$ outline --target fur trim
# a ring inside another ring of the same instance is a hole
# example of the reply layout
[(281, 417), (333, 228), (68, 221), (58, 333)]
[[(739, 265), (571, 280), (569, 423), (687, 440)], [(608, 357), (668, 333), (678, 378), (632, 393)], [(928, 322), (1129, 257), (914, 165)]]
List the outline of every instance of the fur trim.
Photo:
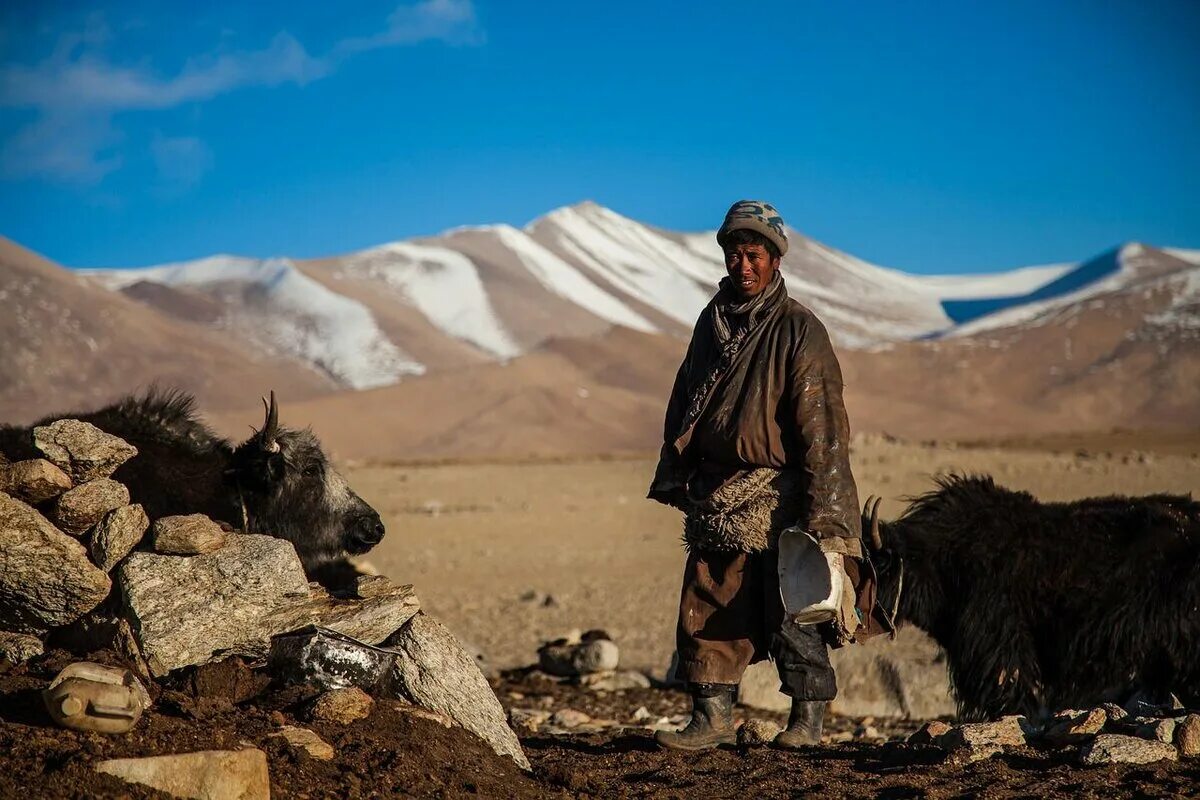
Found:
[(683, 541), (687, 550), (755, 553), (775, 548), (781, 531), (794, 525), (802, 518), (805, 499), (801, 491), (801, 477), (797, 471), (759, 468), (741, 474), (723, 485), (702, 501), (696, 502), (689, 498), (684, 525)]

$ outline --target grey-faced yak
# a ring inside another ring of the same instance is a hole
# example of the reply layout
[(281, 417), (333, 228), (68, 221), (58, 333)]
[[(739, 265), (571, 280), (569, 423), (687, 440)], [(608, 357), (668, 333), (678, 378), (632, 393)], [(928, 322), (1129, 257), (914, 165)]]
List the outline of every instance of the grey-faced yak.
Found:
[[(152, 390), (144, 396), (128, 398), (91, 413), (50, 415), (41, 424), (67, 417), (83, 420), (136, 446), (140, 454), (117, 469), (113, 477), (128, 487), (133, 502), (142, 504), (151, 519), (169, 515), (201, 513), (249, 532), (272, 535), (292, 542), (310, 577), (346, 554), (362, 554), (381, 541), (385, 529), (378, 513), (357, 495), (330, 463), (312, 430), (293, 430), (280, 426), (274, 392), (266, 406), (265, 424), (248, 439), (237, 446), (219, 437), (196, 418), (193, 397), (181, 392)], [(0, 451), (11, 459), (38, 457), (29, 427), (1, 426)]]
[(863, 531), (879, 579), (878, 598), (884, 609), (895, 609), (896, 622), (908, 622), (929, 633), (945, 650), (961, 716), (974, 720), (1016, 713), (1035, 715), (1064, 708), (1084, 708), (1140, 690), (1165, 699), (1172, 692), (1190, 706), (1200, 705), (1200, 504), (1182, 496), (1111, 497), (1043, 504), (1029, 494), (999, 487), (988, 477), (950, 477), (939, 480), (939, 489), (916, 498), (899, 520), (879, 521), (877, 500), (863, 508)]

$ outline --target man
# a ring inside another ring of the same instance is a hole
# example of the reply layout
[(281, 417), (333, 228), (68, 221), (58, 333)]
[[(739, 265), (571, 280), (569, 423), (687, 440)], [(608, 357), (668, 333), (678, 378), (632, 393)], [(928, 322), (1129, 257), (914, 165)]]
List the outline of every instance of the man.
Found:
[(728, 274), (697, 322), (666, 410), (664, 446), (648, 497), (684, 510), (686, 560), (677, 632), (678, 677), (687, 683), (693, 706), (692, 720), (681, 732), (659, 732), (655, 739), (669, 748), (698, 750), (736, 741), (731, 714), (737, 686), (747, 665), (769, 656), (776, 660), (783, 691), (793, 698), (788, 726), (774, 742), (788, 749), (819, 742), (825, 708), (837, 691), (825, 641), (851, 641), (855, 624), (843, 615), (833, 625), (799, 625), (785, 619), (778, 574), (778, 537), (812, 535), (823, 552), (845, 555), (847, 568), (857, 574), (854, 558), (861, 558), (861, 527), (855, 484), (849, 467), (849, 426), (842, 399), (842, 373), (824, 327), (812, 312), (788, 296), (779, 267), (788, 246), (783, 220), (773, 206), (762, 201), (739, 201), (730, 208), (717, 235)]

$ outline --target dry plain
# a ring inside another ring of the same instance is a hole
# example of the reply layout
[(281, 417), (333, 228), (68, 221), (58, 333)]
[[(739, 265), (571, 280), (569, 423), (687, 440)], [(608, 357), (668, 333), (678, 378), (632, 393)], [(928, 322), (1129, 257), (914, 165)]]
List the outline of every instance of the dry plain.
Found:
[[(495, 463), (349, 464), (347, 472), (353, 486), (382, 513), (389, 530), (384, 541), (366, 560), (393, 579), (413, 583), (424, 606), (486, 655), (493, 667), (504, 668), (534, 663), (538, 644), (574, 629), (605, 628), (621, 646), (623, 666), (662, 674), (673, 650), (673, 626), (683, 558), (679, 512), (643, 499), (655, 462), (648, 457)], [(1200, 497), (1200, 434), (1118, 434), (1011, 441), (1002, 445), (905, 442), (870, 434), (855, 438), (852, 463), (861, 496), (881, 494), (885, 519), (901, 513), (905, 498), (932, 489), (934, 476), (952, 471), (991, 474), (1001, 485), (1031, 492), (1041, 500), (1054, 501), (1109, 494), (1189, 493)]]

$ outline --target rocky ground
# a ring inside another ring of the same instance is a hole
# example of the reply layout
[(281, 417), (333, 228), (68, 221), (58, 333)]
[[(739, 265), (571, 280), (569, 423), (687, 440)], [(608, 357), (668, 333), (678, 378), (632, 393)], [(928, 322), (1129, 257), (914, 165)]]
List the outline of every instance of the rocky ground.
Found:
[[(679, 797), (788, 796), (871, 797), (1194, 797), (1200, 760), (1185, 754), (1200, 743), (1200, 718), (1173, 709), (1132, 713), (1089, 708), (1039, 727), (1010, 719), (984, 729), (924, 724), (953, 710), (937, 648), (914, 631), (835, 654), (842, 694), (828, 719), (824, 746), (796, 754), (748, 744), (695, 755), (660, 751), (651, 732), (686, 722), (687, 697), (662, 683), (668, 661), (681, 558), (676, 513), (641, 500), (653, 461), (626, 459), (520, 464), (359, 465), (348, 470), (352, 484), (386, 517), (389, 538), (368, 558), (382, 573), (416, 586), (423, 610), (440, 619), (491, 664), (491, 684), (532, 766), (528, 772), (440, 713), (380, 691), (361, 716), (328, 713), (329, 696), (233, 661), (177, 669), (148, 683), (154, 702), (130, 733), (111, 735), (59, 729), (47, 715), (40, 693), (64, 666), (79, 659), (52, 646), (19, 665), (0, 659), (0, 797), (164, 797), (95, 770), (101, 760), (214, 750), (263, 754), (273, 797), (476, 796), (494, 797), (627, 796)], [(862, 494), (884, 494), (886, 516), (903, 509), (902, 496), (929, 489), (931, 475), (950, 470), (993, 473), (1002, 482), (1052, 500), (1107, 493), (1200, 492), (1200, 441), (1134, 450), (1116, 440), (1059, 442), (1051, 453), (1023, 442), (1007, 448), (906, 443), (870, 436), (856, 441), (853, 461)], [(604, 628), (620, 644), (620, 672), (595, 679), (554, 678), (533, 667), (539, 644), (574, 629)], [(737, 717), (762, 729), (784, 722), (768, 664), (747, 678)], [(81, 568), (108, 570), (107, 529), (97, 522), (79, 549)], [(421, 643), (441, 642), (440, 626), (393, 642), (415, 663), (436, 654)], [(65, 530), (75, 528), (70, 504), (60, 499), (47, 513)], [(141, 669), (128, 652), (90, 653), (91, 660)], [(405, 691), (428, 702), (420, 677), (446, 671), (420, 667)], [(94, 487), (103, 479), (71, 476), (46, 489)], [(151, 546), (166, 549), (171, 539), (150, 525)], [(215, 562), (235, 556), (227, 543), (207, 558)], [(99, 507), (130, 508), (122, 496)]]
[[(183, 673), (167, 683), (133, 732), (114, 736), (65, 730), (49, 725), (38, 694), (56, 670), (71, 659), (65, 653), (55, 652), (0, 674), (0, 798), (146, 798), (166, 796), (94, 771), (93, 765), (101, 759), (255, 746), (267, 754), (272, 798), (453, 797), (539, 798), (544, 797), (826, 797), (900, 798), (999, 797), (1191, 797), (1200, 778), (1200, 759), (1080, 767), (1078, 746), (1014, 746), (993, 757), (968, 764), (936, 745), (904, 743), (920, 723), (831, 716), (826, 725), (832, 742), (806, 752), (790, 753), (763, 747), (730, 747), (698, 755), (662, 751), (653, 743), (650, 727), (686, 717), (687, 699), (681, 692), (656, 687), (602, 693), (531, 669), (510, 671), (493, 679), (493, 685), (515, 722), (533, 769), (527, 773), (470, 734), (398, 701), (375, 699), (367, 717), (344, 723), (315, 714), (312, 691), (302, 687), (276, 688), (257, 680), (244, 668)], [(288, 727), (312, 731), (328, 749), (310, 751), (279, 736)], [(782, 723), (782, 715), (739, 707), (737, 717)], [(547, 715), (537, 731), (527, 723), (531, 709)], [(113, 653), (96, 653), (96, 661), (120, 663)]]

